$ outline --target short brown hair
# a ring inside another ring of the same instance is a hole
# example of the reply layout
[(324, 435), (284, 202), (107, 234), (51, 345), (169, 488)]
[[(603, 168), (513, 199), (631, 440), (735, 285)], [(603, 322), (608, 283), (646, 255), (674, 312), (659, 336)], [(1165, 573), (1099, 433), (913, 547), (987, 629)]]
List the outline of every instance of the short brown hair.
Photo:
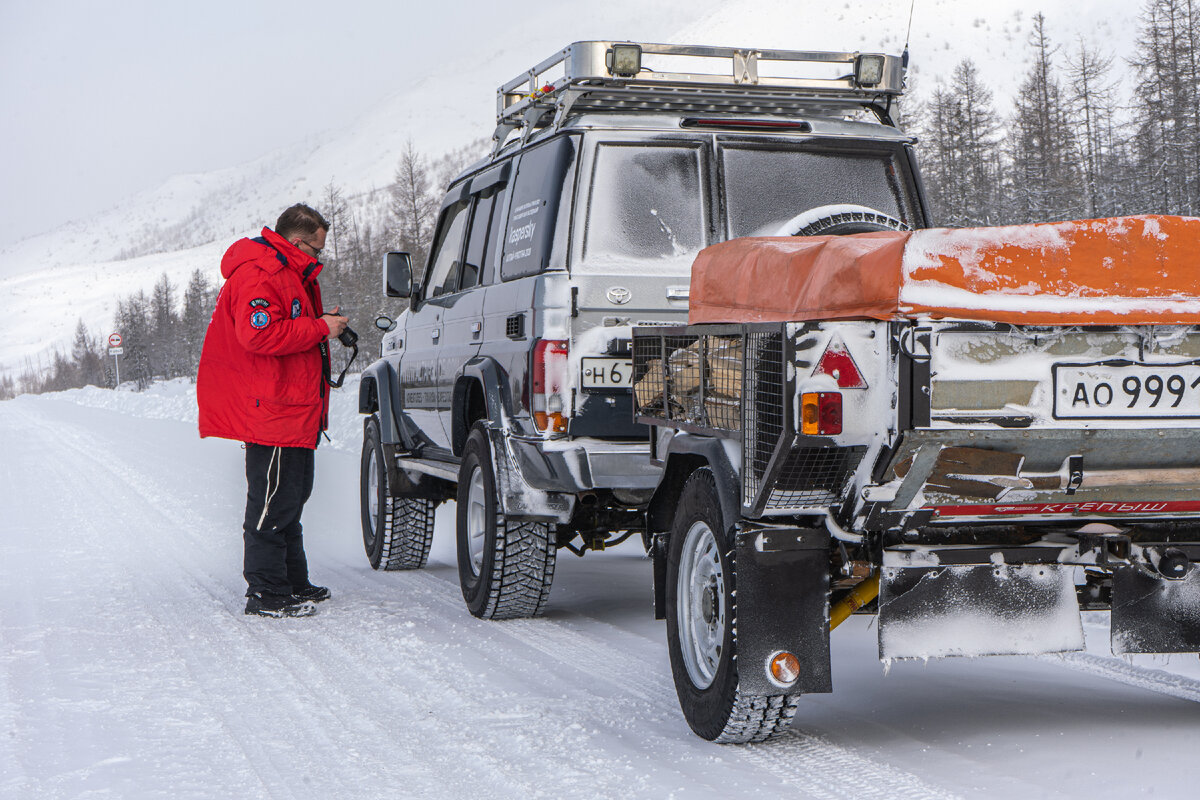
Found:
[(285, 210), (279, 217), (275, 227), (275, 232), (284, 238), (297, 233), (307, 235), (315, 234), (320, 228), (328, 232), (330, 225), (320, 213), (305, 204), (298, 203)]

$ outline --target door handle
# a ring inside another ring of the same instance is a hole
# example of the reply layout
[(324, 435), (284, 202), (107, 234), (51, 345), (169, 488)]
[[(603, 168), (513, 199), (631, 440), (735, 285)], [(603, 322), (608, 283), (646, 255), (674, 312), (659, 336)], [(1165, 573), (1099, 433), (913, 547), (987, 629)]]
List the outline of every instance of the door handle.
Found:
[(479, 335), (482, 327), (480, 321), (474, 321), (471, 326), (471, 331), (473, 335)]
[(434, 341), (438, 340), (440, 336), (440, 329), (433, 328), (435, 329), (431, 329), (431, 336)]

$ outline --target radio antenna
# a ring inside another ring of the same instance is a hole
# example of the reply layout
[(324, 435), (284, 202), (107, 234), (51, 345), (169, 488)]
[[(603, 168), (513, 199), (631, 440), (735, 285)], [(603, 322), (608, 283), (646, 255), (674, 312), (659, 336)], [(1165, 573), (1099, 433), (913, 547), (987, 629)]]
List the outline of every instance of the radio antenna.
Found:
[(910, 7), (910, 13), (904, 48), (906, 53), (908, 50), (911, 37), (911, 31), (913, 20), (916, 0), (912, 0)]

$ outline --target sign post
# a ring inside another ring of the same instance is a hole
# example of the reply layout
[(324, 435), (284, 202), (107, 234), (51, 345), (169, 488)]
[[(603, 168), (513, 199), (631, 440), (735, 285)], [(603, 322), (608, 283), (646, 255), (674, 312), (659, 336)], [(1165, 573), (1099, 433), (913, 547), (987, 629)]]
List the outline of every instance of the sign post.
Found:
[(108, 338), (109, 354), (113, 356), (115, 364), (116, 384), (119, 388), (120, 381), (119, 372), (119, 355), (123, 354), (122, 339), (120, 333), (112, 333)]

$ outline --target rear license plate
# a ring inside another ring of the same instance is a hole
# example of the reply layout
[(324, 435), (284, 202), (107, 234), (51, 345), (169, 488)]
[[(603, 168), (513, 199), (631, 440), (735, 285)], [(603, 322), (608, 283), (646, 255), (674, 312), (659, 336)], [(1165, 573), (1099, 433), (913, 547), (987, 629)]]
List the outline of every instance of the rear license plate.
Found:
[(1174, 364), (1144, 364), (1128, 362), (1103, 362), (1090, 364), (1054, 364), (1054, 417), (1059, 418), (1090, 419), (1200, 418), (1200, 362), (1189, 362)]
[(581, 369), (582, 389), (632, 388), (633, 363), (632, 359), (592, 357), (583, 357), (581, 361)]

